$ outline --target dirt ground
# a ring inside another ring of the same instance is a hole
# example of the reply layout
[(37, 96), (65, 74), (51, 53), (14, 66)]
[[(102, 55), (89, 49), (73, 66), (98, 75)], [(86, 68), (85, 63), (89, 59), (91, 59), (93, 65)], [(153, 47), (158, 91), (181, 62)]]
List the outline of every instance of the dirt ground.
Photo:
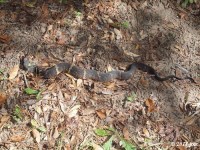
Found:
[[(158, 0), (124, 1), (120, 0), (108, 1), (87, 0), (83, 1), (67, 1), (66, 5), (52, 0), (31, 2), (26, 0), (9, 2), (0, 4), (0, 102), (1, 106), (0, 113), (0, 149), (64, 149), (68, 150), (77, 149), (90, 149), (101, 150), (104, 143), (109, 137), (95, 134), (96, 129), (113, 128), (118, 136), (114, 136), (111, 149), (124, 149), (118, 137), (128, 141), (137, 149), (176, 149), (180, 150), (200, 148), (200, 91), (199, 87), (200, 79), (200, 5), (190, 6), (184, 10), (176, 1)], [(125, 70), (128, 65), (135, 61), (139, 61), (150, 65), (162, 75), (174, 74), (181, 77), (190, 76), (195, 80), (196, 84), (187, 80), (158, 82), (149, 75), (138, 70), (132, 78), (126, 81), (116, 81), (108, 83), (102, 83), (90, 80), (76, 79), (65, 73), (60, 74), (54, 78), (47, 80), (23, 70), (20, 66), (20, 59), (25, 56), (29, 56), (38, 64), (45, 66), (50, 66), (63, 61), (72, 63), (83, 68), (93, 69), (105, 72), (112, 70)], [(30, 95), (24, 91), (27, 87), (41, 91), (39, 97), (34, 94)]]

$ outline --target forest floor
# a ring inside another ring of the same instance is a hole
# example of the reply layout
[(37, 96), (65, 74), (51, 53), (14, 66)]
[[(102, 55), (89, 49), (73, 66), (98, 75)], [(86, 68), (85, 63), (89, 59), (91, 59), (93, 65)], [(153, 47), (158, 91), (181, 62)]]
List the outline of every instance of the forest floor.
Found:
[[(164, 0), (125, 1), (120, 0), (108, 1), (68, 1), (65, 5), (52, 0), (44, 1), (25, 1), (8, 2), (0, 4), (0, 134), (0, 149), (63, 149), (67, 150), (78, 149), (93, 149), (97, 150), (106, 149), (124, 149), (128, 150), (135, 149), (176, 149), (180, 150), (200, 148), (200, 70), (200, 5), (189, 6), (184, 10), (176, 1)], [(138, 61), (148, 64), (164, 76), (172, 74), (182, 77), (191, 76), (197, 83), (193, 83), (188, 80), (158, 82), (149, 75), (138, 70), (132, 78), (126, 81), (117, 80), (107, 83), (102, 83), (88, 79), (84, 80), (75, 78), (66, 73), (61, 73), (54, 78), (47, 80), (23, 70), (20, 66), (20, 61), (24, 56), (28, 56), (42, 66), (51, 66), (62, 61), (73, 63), (79, 67), (98, 70), (104, 72), (112, 70), (125, 70), (127, 66), (133, 62)]]

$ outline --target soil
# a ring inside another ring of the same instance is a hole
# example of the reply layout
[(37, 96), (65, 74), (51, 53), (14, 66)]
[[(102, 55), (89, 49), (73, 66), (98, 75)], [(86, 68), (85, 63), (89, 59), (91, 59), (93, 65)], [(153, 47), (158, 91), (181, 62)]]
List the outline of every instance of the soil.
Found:
[[(46, 1), (11, 1), (0, 4), (0, 73), (0, 102), (1, 106), (0, 113), (0, 149), (84, 149), (99, 148), (106, 141), (106, 137), (101, 137), (94, 134), (95, 129), (110, 127), (114, 128), (120, 136), (132, 143), (138, 149), (198, 149), (200, 141), (200, 91), (199, 87), (200, 75), (200, 25), (199, 4), (191, 5), (184, 9), (175, 1), (164, 0), (148, 1), (125, 1), (120, 0), (108, 1), (68, 1), (64, 4), (57, 1), (50, 0)], [(47, 67), (62, 61), (67, 61), (83, 68), (93, 69), (106, 72), (112, 70), (125, 70), (127, 66), (133, 62), (138, 61), (145, 63), (153, 67), (163, 76), (173, 74), (181, 77), (190, 76), (195, 79), (196, 85), (187, 80), (181, 81), (170, 81), (160, 82), (153, 80), (151, 76), (145, 73), (137, 71), (133, 77), (126, 81), (116, 81), (109, 83), (100, 83), (95, 81), (76, 79), (66, 73), (61, 73), (53, 79), (46, 80), (22, 69), (19, 60), (26, 56), (31, 58), (38, 64)], [(34, 95), (29, 95), (24, 91), (27, 87), (42, 91), (39, 99)], [(112, 147), (114, 149), (123, 149), (115, 137)], [(16, 118), (16, 108), (20, 110), (22, 117)], [(45, 131), (39, 131), (38, 127), (44, 127)], [(33, 125), (33, 120), (38, 123)]]

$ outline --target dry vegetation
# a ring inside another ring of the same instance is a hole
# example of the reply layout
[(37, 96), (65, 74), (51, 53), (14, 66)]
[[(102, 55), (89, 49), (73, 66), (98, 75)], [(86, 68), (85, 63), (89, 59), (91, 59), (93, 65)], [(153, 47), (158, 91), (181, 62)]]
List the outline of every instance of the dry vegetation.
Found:
[[(127, 150), (142, 149), (175, 149), (180, 150), (200, 148), (200, 91), (199, 87), (200, 79), (200, 3), (187, 4), (186, 8), (181, 7), (182, 1), (158, 0), (125, 1), (121, 0), (105, 1), (90, 0), (75, 1), (71, 0), (65, 1), (48, 0), (44, 1), (33, 1), (23, 0), (21, 1), (8, 1), (0, 4), (0, 130), (0, 149), (26, 149), (62, 149), (66, 150), (79, 149), (87, 150), (92, 149), (96, 150), (123, 149)], [(174, 74), (181, 77), (189, 75), (195, 79), (196, 85), (187, 80), (159, 82), (153, 79), (147, 74), (138, 71), (132, 78), (126, 81), (116, 81), (108, 83), (101, 83), (94, 81), (77, 79), (66, 73), (60, 74), (53, 79), (47, 80), (23, 70), (20, 64), (20, 59), (25, 56), (29, 56), (35, 63), (45, 66), (51, 66), (62, 61), (73, 63), (83, 68), (94, 69), (106, 72), (114, 69), (124, 70), (127, 65), (135, 61), (140, 61), (151, 65), (162, 75)]]

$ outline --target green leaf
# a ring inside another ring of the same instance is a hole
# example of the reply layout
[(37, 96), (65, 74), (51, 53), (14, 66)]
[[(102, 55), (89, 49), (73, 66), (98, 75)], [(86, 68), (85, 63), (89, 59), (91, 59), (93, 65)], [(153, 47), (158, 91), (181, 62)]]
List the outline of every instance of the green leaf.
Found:
[(112, 142), (114, 137), (112, 136), (111, 136), (108, 141), (105, 142), (103, 146), (103, 149), (106, 150), (110, 150), (112, 146)]
[(125, 28), (129, 28), (129, 22), (127, 21), (125, 21), (121, 23), (121, 26)]
[(189, 2), (189, 0), (185, 0), (182, 4), (182, 7), (186, 8)]
[(39, 92), (40, 91), (29, 88), (27, 88), (24, 90), (26, 94), (33, 95), (37, 95)]
[(6, 3), (8, 1), (6, 0), (0, 0), (0, 3)]
[(135, 100), (137, 96), (133, 91), (131, 95), (127, 97), (127, 100), (131, 102)]
[(110, 127), (106, 129), (109, 130), (113, 132), (115, 132), (115, 129)]
[(39, 126), (36, 120), (35, 119), (31, 119), (31, 126), (37, 128)]
[(75, 14), (77, 17), (82, 15), (82, 13), (77, 11), (75, 11)]
[(3, 70), (1, 68), (0, 70), (0, 74), (3, 74)]
[(40, 100), (41, 99), (41, 95), (42, 91), (39, 91), (36, 97), (37, 100)]
[(40, 132), (46, 132), (46, 128), (43, 126), (41, 126), (36, 129)]
[(12, 117), (15, 121), (20, 122), (18, 121), (22, 120), (22, 114), (21, 109), (17, 104), (14, 109), (13, 116)]
[(33, 2), (29, 2), (25, 3), (26, 6), (32, 8), (36, 7), (34, 6), (36, 3), (36, 1), (31, 1)]
[(106, 136), (111, 135), (111, 132), (108, 130), (100, 129), (96, 129), (95, 132), (98, 136)]
[(121, 146), (126, 150), (136, 150), (136, 147), (129, 142), (125, 140), (121, 140), (120, 143)]
[(193, 0), (189, 0), (189, 1), (191, 5), (194, 1)]

